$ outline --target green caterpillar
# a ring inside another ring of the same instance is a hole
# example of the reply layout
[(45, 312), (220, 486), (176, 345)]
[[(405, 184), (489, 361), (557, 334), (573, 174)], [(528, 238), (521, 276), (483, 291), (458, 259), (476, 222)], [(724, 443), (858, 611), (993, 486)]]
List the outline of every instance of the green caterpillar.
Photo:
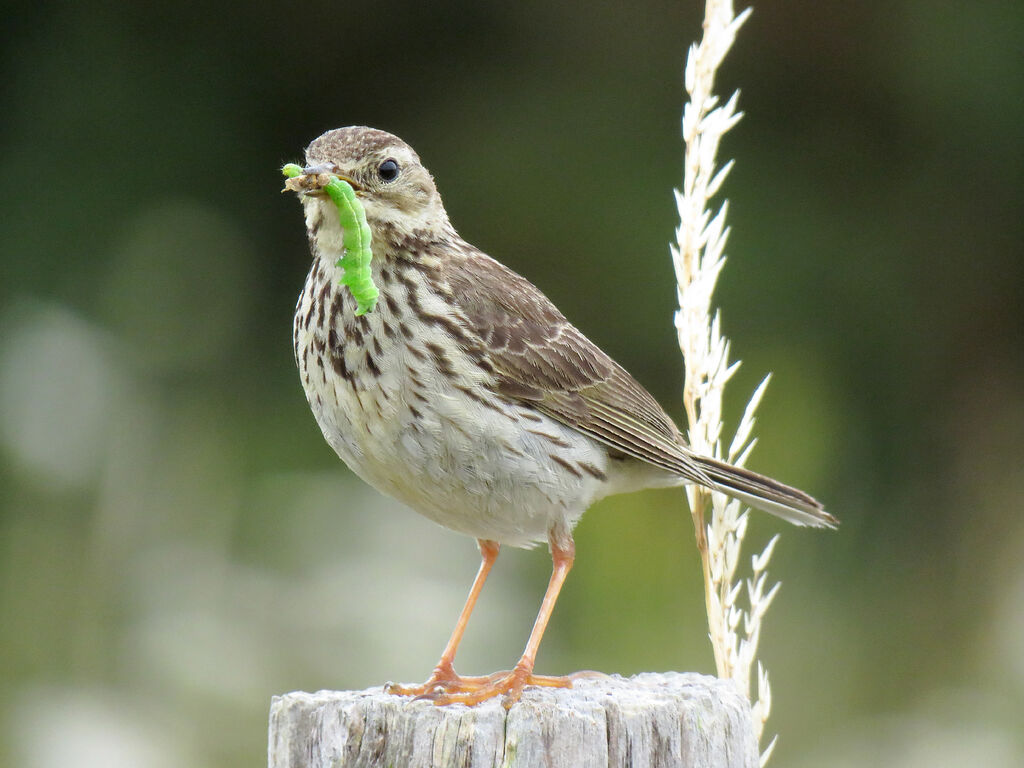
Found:
[[(345, 270), (339, 282), (347, 286), (357, 303), (356, 316), (373, 311), (380, 293), (373, 281), (370, 266), (372, 258), (371, 241), (371, 231), (366, 220), (365, 212), (351, 185), (331, 174), (329, 183), (323, 187), (338, 209), (340, 223), (343, 229), (343, 241), (345, 252), (336, 264)], [(282, 167), (282, 173), (290, 179), (303, 175), (302, 167), (289, 163)]]

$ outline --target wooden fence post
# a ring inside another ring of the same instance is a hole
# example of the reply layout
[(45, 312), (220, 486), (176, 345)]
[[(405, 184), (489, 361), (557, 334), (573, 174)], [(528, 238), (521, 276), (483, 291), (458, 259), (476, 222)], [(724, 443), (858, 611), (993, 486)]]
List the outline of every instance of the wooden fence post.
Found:
[(616, 676), (577, 680), (572, 689), (527, 688), (521, 701), (507, 712), (496, 699), (471, 708), (460, 705), (442, 707), (384, 693), (381, 688), (344, 692), (294, 693), (274, 697), (271, 707), (268, 756), (269, 768), (567, 768), (620, 768), (757, 768), (759, 760), (748, 701), (732, 682), (690, 673), (643, 674), (627, 679)]

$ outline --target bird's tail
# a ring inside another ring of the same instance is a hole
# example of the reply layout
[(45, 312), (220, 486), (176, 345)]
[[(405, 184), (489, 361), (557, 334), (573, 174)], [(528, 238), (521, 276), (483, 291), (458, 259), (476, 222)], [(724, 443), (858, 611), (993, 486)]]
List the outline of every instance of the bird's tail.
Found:
[(837, 528), (838, 520), (826, 512), (820, 502), (804, 492), (757, 473), (703, 456), (692, 456), (695, 462), (703, 473), (715, 483), (715, 489), (796, 525), (823, 528)]

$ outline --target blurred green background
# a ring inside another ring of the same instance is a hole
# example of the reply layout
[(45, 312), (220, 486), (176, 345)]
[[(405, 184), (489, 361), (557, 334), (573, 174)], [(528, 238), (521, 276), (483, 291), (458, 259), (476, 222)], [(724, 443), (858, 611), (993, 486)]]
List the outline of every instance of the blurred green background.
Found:
[[(291, 360), (291, 314), (309, 262), (299, 205), (283, 194), (277, 169), (326, 128), (370, 124), (406, 138), (435, 175), (453, 221), (467, 239), (531, 278), (591, 337), (635, 374), (680, 421), (681, 366), (671, 321), (675, 299), (668, 247), (677, 220), (671, 191), (681, 176), (681, 70), (703, 12), (696, 1), (562, 5), (540, 2), (110, 3), (87, 1), (6, 4), (2, 52), (0, 316), (0, 765), (26, 768), (260, 765), (265, 758), (265, 722), (272, 693), (423, 680), (441, 652), (478, 562), (473, 542), (436, 527), (361, 484), (330, 452), (309, 412)], [(726, 396), (732, 425), (764, 372), (776, 374), (761, 409), (753, 467), (815, 492), (844, 523), (837, 534), (795, 530), (758, 515), (747, 538), (750, 555), (782, 529), (771, 572), (785, 583), (765, 623), (760, 657), (772, 676), (777, 766), (1024, 765), (1024, 195), (1024, 5), (1015, 0), (855, 2), (805, 0), (757, 5), (720, 77), (721, 94), (739, 87), (746, 116), (722, 147), (738, 163), (725, 187), (733, 233), (717, 299), (741, 369)], [(679, 490), (612, 498), (591, 509), (577, 530), (578, 560), (541, 649), (539, 671), (713, 670), (691, 524)], [(519, 655), (548, 576), (548, 554), (507, 550), (497, 564), (459, 658), (466, 673), (509, 667)], [(611, 267), (627, 259), (636, 277), (626, 293)]]

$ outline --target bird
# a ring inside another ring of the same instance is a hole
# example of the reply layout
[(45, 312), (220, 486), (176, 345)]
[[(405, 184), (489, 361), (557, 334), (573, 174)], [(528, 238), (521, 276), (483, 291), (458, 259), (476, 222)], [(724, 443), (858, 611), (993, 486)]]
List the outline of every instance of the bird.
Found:
[[(832, 528), (838, 523), (813, 496), (772, 479), (691, 451), (677, 426), (647, 390), (579, 330), (532, 283), (461, 238), (450, 221), (433, 178), (410, 145), (390, 133), (363, 125), (329, 130), (307, 145), (302, 174), (286, 184), (301, 200), (312, 262), (294, 314), (293, 350), (305, 396), (326, 441), (346, 465), (365, 482), (440, 525), (476, 539), (482, 559), (468, 597), (438, 664), (423, 685), (387, 685), (390, 693), (428, 699), (437, 704), (476, 704), (501, 695), (506, 708), (520, 699), (525, 686), (571, 687), (574, 677), (534, 675), (535, 657), (561, 588), (575, 560), (574, 527), (591, 504), (610, 494), (693, 483), (727, 494), (797, 525)], [(456, 653), (477, 599), (502, 546), (528, 548), (547, 542), (552, 559), (552, 574), (522, 656), (512, 669), (480, 677), (459, 676), (453, 667)], [(374, 311), (358, 314), (354, 297), (339, 283), (344, 242), (338, 212), (323, 189), (333, 176), (350, 184), (362, 206), (372, 235), (371, 275), (381, 294)]]

